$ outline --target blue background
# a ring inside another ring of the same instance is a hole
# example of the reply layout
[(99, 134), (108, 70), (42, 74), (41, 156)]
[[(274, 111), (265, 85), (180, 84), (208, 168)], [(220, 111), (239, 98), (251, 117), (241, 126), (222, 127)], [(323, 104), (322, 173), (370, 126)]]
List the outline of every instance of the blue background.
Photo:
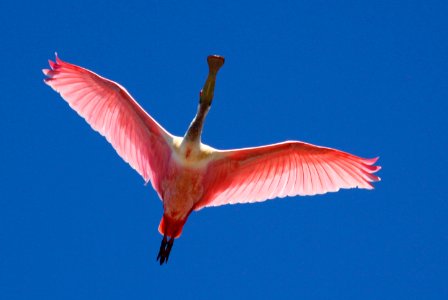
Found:
[[(444, 1), (169, 1), (3, 1), (0, 5), (1, 98), (0, 103), (0, 299), (268, 299), (448, 299), (448, 203), (446, 193), (447, 166), (448, 28), (448, 3)], [(250, 205), (237, 205), (205, 209), (191, 216), (180, 239), (176, 240), (168, 265), (160, 267), (155, 259), (162, 238), (156, 230), (163, 210), (155, 192), (131, 168), (120, 159), (110, 145), (71, 110), (59, 96), (42, 82), (42, 70), (56, 50), (64, 60), (83, 66), (124, 85), (142, 106), (172, 134), (183, 135), (196, 110), (198, 94), (207, 74), (206, 55), (216, 53), (226, 57), (226, 63), (219, 74), (213, 107), (206, 121), (203, 142), (220, 149), (260, 145), (294, 139), (341, 149), (365, 157), (380, 156), (381, 180), (373, 191), (347, 190), (321, 196), (289, 198)]]

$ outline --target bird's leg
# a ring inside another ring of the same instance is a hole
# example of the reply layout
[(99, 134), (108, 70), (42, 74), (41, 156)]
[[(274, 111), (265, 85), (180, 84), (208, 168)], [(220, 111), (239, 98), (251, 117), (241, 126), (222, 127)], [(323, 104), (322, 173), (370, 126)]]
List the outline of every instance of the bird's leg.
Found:
[(167, 238), (165, 234), (162, 240), (159, 252), (156, 259), (158, 262), (160, 259), (160, 264), (162, 264), (164, 259), (162, 258), (164, 255), (165, 249), (167, 242)]
[(158, 255), (157, 256), (157, 261), (159, 261), (161, 265), (168, 262), (169, 255), (172, 248), (174, 242), (174, 238), (172, 237), (168, 238), (170, 239), (168, 240), (166, 235), (165, 234), (162, 240)]
[(166, 262), (167, 264), (168, 260), (171, 250), (173, 246), (174, 240), (175, 239), (171, 237), (168, 242), (166, 249)]

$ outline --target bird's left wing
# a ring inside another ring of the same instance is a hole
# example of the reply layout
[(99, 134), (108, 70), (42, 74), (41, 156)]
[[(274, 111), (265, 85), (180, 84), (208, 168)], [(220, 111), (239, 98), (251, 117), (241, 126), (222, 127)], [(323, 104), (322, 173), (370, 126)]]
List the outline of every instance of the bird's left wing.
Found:
[(317, 146), (302, 142), (291, 141), (266, 146), (216, 152), (219, 158), (211, 162), (204, 177), (204, 187), (205, 193), (203, 199), (196, 205), (195, 210), (208, 206), (217, 206), (227, 204), (259, 202), (278, 197), (321, 194), (337, 191), (342, 188), (357, 188), (373, 189), (371, 182), (381, 180), (373, 174), (381, 168), (373, 165), (377, 159), (365, 159), (339, 150)]
[(90, 124), (92, 128), (104, 136), (112, 145), (120, 156), (127, 162), (143, 177), (146, 182), (151, 181), (154, 188), (158, 191), (157, 170), (163, 170), (170, 156), (170, 145), (173, 137), (148, 114), (139, 105), (122, 86), (81, 67), (63, 61), (56, 56), (56, 61), (49, 61), (51, 69), (42, 70), (47, 77), (44, 82), (61, 94), (62, 98), (82, 117)]

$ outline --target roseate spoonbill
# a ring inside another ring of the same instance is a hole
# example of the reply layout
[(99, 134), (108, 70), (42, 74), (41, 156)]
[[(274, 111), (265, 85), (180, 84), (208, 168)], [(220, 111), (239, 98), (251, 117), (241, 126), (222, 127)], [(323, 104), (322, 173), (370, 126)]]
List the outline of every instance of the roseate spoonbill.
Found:
[(161, 265), (167, 261), (175, 239), (180, 236), (184, 225), (191, 212), (210, 206), (218, 206), (226, 204), (259, 202), (278, 197), (321, 194), (337, 191), (342, 188), (357, 188), (372, 189), (372, 182), (381, 180), (373, 174), (381, 168), (374, 165), (378, 158), (366, 159), (341, 151), (297, 141), (290, 141), (258, 147), (221, 151), (201, 143), (201, 136), (204, 120), (211, 106), (217, 73), (224, 63), (224, 58), (217, 55), (208, 56), (209, 73), (204, 85), (200, 92), (197, 113), (183, 137), (174, 136), (157, 123), (131, 96), (121, 85), (81, 67), (63, 61), (56, 56), (55, 62), (49, 60), (50, 69), (43, 69), (45, 83), (61, 94), (62, 98), (97, 131), (109, 141), (121, 157), (144, 178), (146, 183), (150, 181), (163, 203), (163, 215), (158, 230), (163, 236), (157, 259)]

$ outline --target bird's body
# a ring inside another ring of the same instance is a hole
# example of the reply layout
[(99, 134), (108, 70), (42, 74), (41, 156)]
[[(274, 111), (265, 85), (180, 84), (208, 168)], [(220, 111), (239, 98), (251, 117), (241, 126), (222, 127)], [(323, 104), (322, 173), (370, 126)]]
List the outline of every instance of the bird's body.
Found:
[[(211, 148), (203, 144), (195, 145), (190, 145), (183, 147), (178, 137), (176, 142), (173, 143), (173, 148), (172, 157), (165, 172), (160, 174), (161, 185), (160, 189), (162, 192), (161, 198), (164, 204), (164, 218), (171, 220), (179, 220), (179, 227), (183, 225), (191, 211), (194, 209), (196, 204), (201, 200), (204, 193), (203, 182), (209, 163), (219, 155)], [(166, 219), (161, 224), (159, 231), (165, 233), (169, 236), (178, 237), (182, 228), (180, 228), (174, 224), (170, 226), (166, 227)]]
[(373, 165), (377, 159), (364, 159), (342, 151), (313, 145), (302, 142), (292, 141), (258, 147), (223, 151), (215, 149), (202, 143), (201, 136), (204, 120), (210, 108), (213, 98), (216, 76), (225, 59), (219, 56), (208, 56), (209, 74), (200, 95), (198, 110), (184, 137), (177, 137), (169, 133), (144, 111), (123, 87), (86, 69), (62, 61), (56, 56), (56, 62), (50, 61), (51, 70), (45, 69), (44, 74), (48, 76), (44, 81), (58, 92), (94, 129), (106, 137), (120, 156), (132, 166), (147, 182), (151, 182), (163, 203), (164, 214), (159, 226), (160, 233), (164, 236), (157, 259), (162, 263), (167, 262), (175, 238), (179, 237), (186, 221), (191, 212), (206, 207), (226, 204), (259, 202), (278, 197), (321, 194), (336, 191), (342, 188), (374, 188), (369, 182), (378, 181), (379, 177), (372, 175), (381, 168)]

